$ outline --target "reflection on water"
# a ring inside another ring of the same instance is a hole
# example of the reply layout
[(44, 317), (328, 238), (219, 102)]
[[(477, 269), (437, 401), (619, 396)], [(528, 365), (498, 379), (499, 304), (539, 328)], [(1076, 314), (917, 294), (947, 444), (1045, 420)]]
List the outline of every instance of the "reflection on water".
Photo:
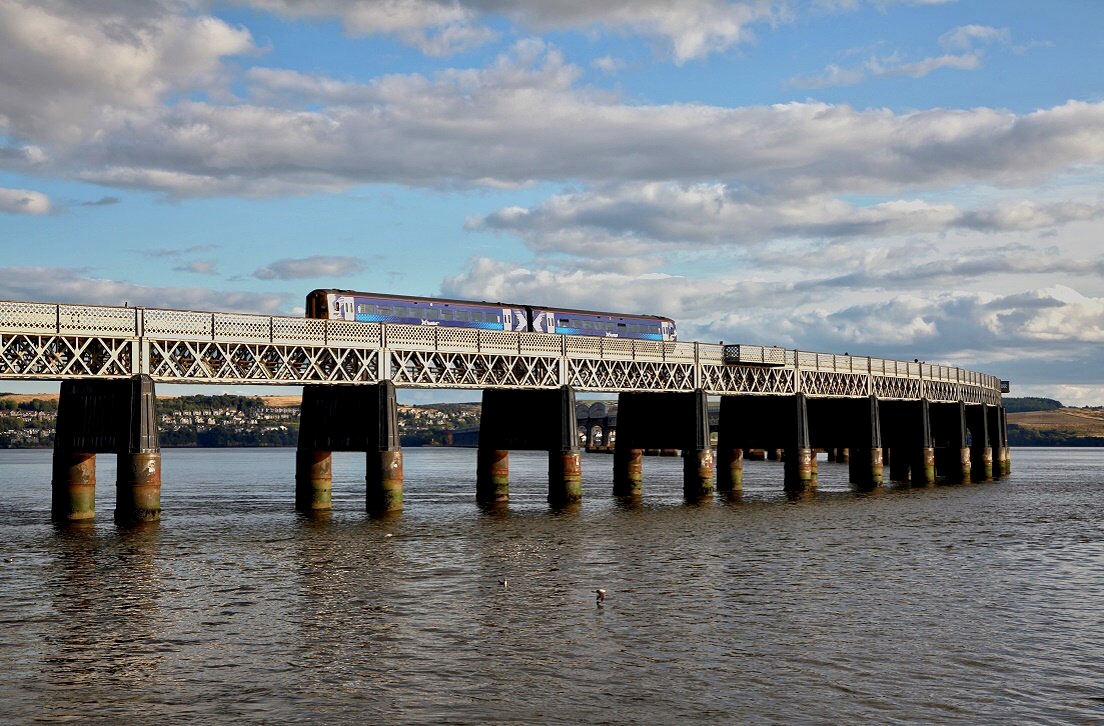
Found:
[[(846, 466), (820, 462), (818, 493), (793, 501), (783, 493), (778, 462), (746, 462), (743, 494), (689, 502), (683, 500), (679, 459), (647, 459), (642, 499), (612, 498), (611, 456), (584, 457), (584, 502), (554, 509), (545, 502), (546, 454), (513, 453), (509, 504), (483, 507), (474, 502), (474, 451), (407, 450), (404, 512), (380, 519), (364, 514), (364, 457), (335, 455), (334, 512), (309, 515), (294, 513), (294, 452), (287, 450), (164, 451), (163, 522), (132, 530), (113, 525), (111, 487), (101, 488), (96, 522), (62, 526), (48, 523), (50, 452), (0, 451), (0, 702), (4, 720), (192, 720), (372, 722), (717, 722), (1097, 722), (1104, 719), (1104, 625), (1098, 604), (1104, 592), (1104, 452), (1093, 450), (1016, 450), (1012, 478), (996, 483), (854, 493), (846, 482)], [(596, 586), (609, 593), (601, 609), (593, 601)]]

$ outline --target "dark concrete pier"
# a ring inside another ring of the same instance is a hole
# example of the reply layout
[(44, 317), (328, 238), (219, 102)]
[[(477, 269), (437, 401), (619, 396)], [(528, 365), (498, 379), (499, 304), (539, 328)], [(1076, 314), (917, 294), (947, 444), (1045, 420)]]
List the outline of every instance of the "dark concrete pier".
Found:
[(376, 512), (402, 510), (403, 465), (398, 429), (397, 404), (394, 385), (389, 381), (371, 385), (312, 385), (304, 387), (300, 417), (300, 427), (296, 460), (296, 508), (302, 511), (331, 509), (332, 467), (332, 451), (366, 452), (366, 510)]
[(932, 403), (926, 400), (882, 400), (873, 396), (862, 398), (809, 397), (799, 394), (791, 396), (722, 396), (718, 435), (719, 489), (738, 492), (743, 483), (743, 460), (761, 452), (778, 452), (784, 463), (784, 489), (793, 492), (815, 491), (817, 475), (815, 451), (828, 451), (828, 461), (848, 464), (849, 480), (860, 490), (883, 486), (888, 463), (890, 480), (924, 487), (936, 483), (937, 477), (946, 482), (982, 481), (1006, 475), (1009, 471), (1006, 420), (1003, 407), (982, 404)]
[[(506, 502), (509, 498), (509, 450), (548, 451), (548, 502), (555, 504), (567, 504), (581, 499), (581, 461), (576, 426), (576, 405), (574, 389), (565, 386), (556, 389), (536, 390), (516, 390), (491, 388), (483, 390), (476, 476), (476, 500), (483, 503)], [(518, 412), (524, 412), (523, 418), (518, 420)]]
[(653, 393), (620, 393), (618, 404), (618, 425), (615, 443), (614, 468), (614, 494), (618, 496), (636, 496), (640, 494), (643, 477), (643, 456), (645, 450), (680, 449), (683, 457), (684, 491), (687, 497), (694, 498), (713, 493), (715, 469), (714, 453), (711, 447), (707, 397), (703, 390), (691, 392)]
[(59, 522), (93, 518), (95, 513), (95, 455), (100, 452), (117, 454), (116, 501), (115, 518), (121, 525), (160, 519), (161, 462), (155, 408), (154, 382), (147, 376), (137, 376), (130, 379), (64, 381), (61, 386), (53, 460), (51, 517)]
[[(675, 392), (622, 392), (614, 415), (602, 418), (603, 440), (614, 439), (613, 495), (632, 498), (643, 495), (645, 453), (683, 456), (683, 489), (688, 501), (708, 496), (716, 489), (730, 496), (743, 490), (744, 460), (782, 460), (782, 489), (794, 495), (806, 495), (817, 491), (817, 452), (825, 451), (829, 462), (847, 463), (849, 479), (858, 491), (879, 488), (888, 480), (918, 486), (988, 480), (1007, 475), (1011, 469), (1007, 436), (1007, 418), (1003, 406), (957, 402), (852, 397), (762, 394), (721, 396), (716, 426), (717, 450), (713, 451), (707, 393), (700, 390)], [(52, 515), (56, 521), (73, 521), (95, 517), (96, 453), (116, 453), (118, 460), (116, 520), (126, 524), (160, 518), (161, 460), (157, 437), (154, 383), (147, 375), (127, 379), (63, 381), (53, 462)], [(403, 507), (403, 457), (399, 440), (396, 389), (391, 380), (373, 384), (305, 385), (295, 468), (295, 507), (304, 512), (332, 508), (332, 451), (362, 451), (366, 454), (365, 507), (370, 512), (398, 511)], [(572, 387), (543, 389), (484, 389), (475, 478), (475, 499), (483, 504), (509, 502), (510, 450), (548, 451), (548, 501), (556, 506), (581, 500), (580, 419)], [(588, 412), (587, 428), (596, 421)]]

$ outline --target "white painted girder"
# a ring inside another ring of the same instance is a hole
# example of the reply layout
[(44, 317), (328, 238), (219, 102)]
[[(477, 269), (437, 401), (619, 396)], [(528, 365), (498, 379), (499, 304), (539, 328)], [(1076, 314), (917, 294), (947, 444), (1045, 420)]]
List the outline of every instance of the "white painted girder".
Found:
[(375, 383), (390, 378), (397, 386), (449, 388), (548, 388), (568, 385), (579, 391), (690, 391), (700, 387), (710, 394), (803, 394), (816, 396), (885, 398), (999, 404), (1001, 383), (996, 377), (955, 367), (845, 355), (786, 350), (774, 355), (783, 365), (725, 365), (721, 344), (677, 343), (399, 325), (189, 311), (59, 305), (0, 301), (0, 379), (124, 378), (145, 372), (158, 382), (192, 383), (224, 382), (240, 384)]

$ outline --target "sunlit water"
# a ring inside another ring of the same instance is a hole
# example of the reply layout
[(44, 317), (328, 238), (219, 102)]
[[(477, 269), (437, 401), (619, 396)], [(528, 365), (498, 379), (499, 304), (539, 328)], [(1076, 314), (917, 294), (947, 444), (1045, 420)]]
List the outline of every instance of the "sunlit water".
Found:
[[(293, 512), (293, 450), (164, 450), (161, 523), (128, 531), (114, 526), (114, 456), (99, 456), (98, 519), (91, 526), (58, 528), (49, 523), (50, 451), (0, 451), (0, 721), (160, 722), (171, 721), (378, 723), (740, 723), (1101, 723), (1104, 715), (1104, 450), (1013, 450), (1014, 475), (996, 483), (853, 494), (846, 483), (846, 466), (820, 462), (820, 492), (812, 499), (790, 502), (782, 493), (780, 463), (747, 461), (744, 497), (689, 505), (682, 498), (679, 459), (647, 458), (643, 499), (635, 506), (611, 498), (612, 456), (584, 456), (584, 501), (576, 508), (555, 511), (546, 504), (546, 455), (511, 453), (511, 500), (507, 508), (483, 510), (474, 503), (475, 451), (410, 449), (405, 452), (405, 509), (400, 516), (377, 520), (364, 514), (364, 455), (336, 454), (333, 514), (312, 519)], [(603, 607), (594, 603), (597, 586), (609, 592)]]

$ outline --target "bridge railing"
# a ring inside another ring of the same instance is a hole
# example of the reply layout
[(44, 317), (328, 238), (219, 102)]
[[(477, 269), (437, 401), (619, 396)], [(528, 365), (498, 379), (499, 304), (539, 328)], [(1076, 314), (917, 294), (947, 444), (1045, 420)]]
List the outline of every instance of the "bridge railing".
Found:
[(428, 326), (366, 323), (338, 320), (145, 308), (71, 305), (0, 300), (0, 331), (24, 334), (97, 336), (159, 340), (205, 341), (318, 346), (337, 345), (360, 348), (474, 353), (709, 365), (729, 364), (783, 366), (793, 369), (917, 379), (973, 386), (1000, 391), (1000, 378), (951, 366), (877, 358), (793, 350), (767, 346), (652, 341)]

